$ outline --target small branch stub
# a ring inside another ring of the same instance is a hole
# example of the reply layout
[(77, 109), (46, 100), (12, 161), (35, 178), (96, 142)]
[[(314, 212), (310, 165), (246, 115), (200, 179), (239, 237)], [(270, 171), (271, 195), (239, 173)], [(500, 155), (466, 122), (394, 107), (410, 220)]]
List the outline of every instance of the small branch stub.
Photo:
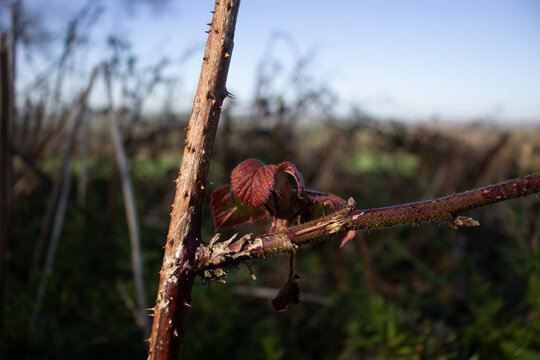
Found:
[(458, 216), (454, 219), (453, 223), (457, 229), (457, 227), (473, 227), (480, 226), (480, 222), (470, 217), (462, 216)]

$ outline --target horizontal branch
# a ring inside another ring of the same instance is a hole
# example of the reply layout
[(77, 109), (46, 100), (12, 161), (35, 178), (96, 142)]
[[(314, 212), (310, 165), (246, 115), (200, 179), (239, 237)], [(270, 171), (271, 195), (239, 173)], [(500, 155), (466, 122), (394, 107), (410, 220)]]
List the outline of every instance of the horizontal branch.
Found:
[(484, 206), (498, 202), (540, 192), (540, 173), (535, 174), (432, 200), (374, 209), (364, 210), (358, 210), (351, 207), (294, 227), (286, 228), (275, 233), (254, 237), (250, 234), (235, 241), (235, 237), (223, 242), (218, 242), (219, 234), (214, 237), (208, 246), (198, 248), (197, 265), (200, 270), (210, 270), (209, 276), (221, 276), (219, 267), (229, 266), (246, 260), (264, 257), (275, 254), (288, 253), (292, 251), (298, 246), (317, 241), (322, 241), (335, 234), (352, 230), (385, 228), (408, 223), (437, 222), (454, 226), (467, 226), (467, 218), (456, 217), (457, 213), (467, 210)]
[[(237, 286), (232, 290), (234, 294), (249, 297), (272, 299), (275, 298), (280, 289), (276, 288), (262, 287)], [(301, 292), (299, 295), (300, 302), (305, 303), (311, 303), (319, 305), (326, 306), (330, 305), (330, 300), (328, 297), (312, 293)]]

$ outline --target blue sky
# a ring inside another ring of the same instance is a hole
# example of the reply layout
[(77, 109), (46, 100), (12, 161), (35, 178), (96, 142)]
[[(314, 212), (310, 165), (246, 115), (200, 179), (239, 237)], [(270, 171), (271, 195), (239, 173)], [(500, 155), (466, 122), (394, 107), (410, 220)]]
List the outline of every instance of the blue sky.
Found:
[[(337, 108), (345, 114), (353, 105), (381, 118), (390, 117), (424, 121), (436, 117), (442, 120), (459, 121), (486, 119), (507, 123), (540, 123), (540, 0), (455, 0), (451, 1), (403, 0), (310, 1), (276, 0), (272, 1), (242, 0), (227, 88), (242, 102), (252, 99), (256, 68), (271, 34), (277, 31), (288, 34), (294, 42), (297, 54), (313, 53), (310, 72), (318, 81), (327, 83), (339, 97)], [(176, 70), (182, 80), (183, 90), (178, 92), (179, 104), (188, 107), (196, 87), (208, 22), (213, 1), (172, 1), (162, 11), (155, 11), (145, 6), (138, 6), (128, 17), (123, 1), (104, 1), (107, 11), (92, 34), (88, 59), (98, 58), (108, 33), (117, 33), (127, 37), (142, 61), (150, 63), (162, 55), (176, 59), (189, 48), (195, 48), (195, 55)], [(50, 23), (60, 31), (66, 20), (85, 2), (62, 0), (26, 0), (30, 8), (48, 7), (39, 10), (48, 15)], [(276, 49), (286, 62), (296, 57), (283, 42)]]

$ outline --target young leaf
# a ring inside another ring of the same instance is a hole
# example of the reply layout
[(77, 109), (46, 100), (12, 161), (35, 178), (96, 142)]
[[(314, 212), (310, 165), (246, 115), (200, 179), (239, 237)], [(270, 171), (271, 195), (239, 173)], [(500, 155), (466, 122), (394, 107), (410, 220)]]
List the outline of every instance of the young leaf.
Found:
[(234, 198), (231, 192), (231, 185), (226, 185), (217, 189), (212, 193), (210, 202), (215, 229), (216, 231), (225, 227), (231, 227), (246, 223), (254, 222), (254, 221), (268, 217), (268, 213), (264, 207), (254, 208), (238, 199)]
[(290, 202), (291, 200), (292, 190), (292, 186), (289, 182), (285, 182), (280, 188), (278, 193), (280, 198), (287, 202)]
[(231, 177), (232, 192), (237, 198), (255, 208), (262, 206), (268, 200), (270, 193), (274, 185), (274, 177), (278, 169), (277, 165), (269, 165), (265, 166), (260, 160), (250, 158), (242, 162), (233, 169)]
[(282, 171), (287, 173), (293, 176), (296, 181), (298, 194), (301, 195), (305, 188), (303, 179), (302, 174), (301, 174), (293, 163), (287, 161), (280, 163), (278, 166), (278, 171)]
[(310, 190), (306, 190), (303, 195), (307, 197), (310, 201), (324, 205), (329, 206), (332, 210), (336, 211), (344, 209), (348, 206), (347, 201), (336, 195), (329, 193), (324, 193)]

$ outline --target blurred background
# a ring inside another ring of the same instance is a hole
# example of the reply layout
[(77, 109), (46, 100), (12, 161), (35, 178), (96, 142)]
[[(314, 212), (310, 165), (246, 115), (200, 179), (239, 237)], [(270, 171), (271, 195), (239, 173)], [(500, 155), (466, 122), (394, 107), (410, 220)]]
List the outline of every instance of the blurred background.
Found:
[[(143, 314), (155, 301), (164, 244), (189, 113), (197, 84), (213, 1), (133, 0), (0, 0), (0, 30), (2, 34), (2, 159), (1, 230), (3, 253), (0, 259), (1, 357), (23, 359), (145, 358), (150, 319)], [(310, 188), (356, 199), (358, 209), (378, 207), (433, 198), (540, 171), (540, 3), (536, 1), (389, 1), (242, 1), (227, 87), (234, 97), (225, 101), (213, 154), (203, 222), (203, 237), (207, 241), (215, 234), (207, 200), (214, 189), (229, 182), (230, 171), (241, 161), (252, 156), (267, 163), (294, 162)], [(302, 248), (296, 255), (295, 270), (303, 297), (300, 304), (276, 315), (269, 302), (288, 278), (288, 257), (270, 258), (251, 264), (256, 280), (245, 265), (232, 270), (226, 284), (196, 282), (183, 350), (185, 359), (514, 359), (540, 359), (540, 201), (536, 195), (465, 213), (480, 221), (480, 227), (457, 230), (431, 223), (360, 233), (342, 249), (338, 239)], [(223, 232), (266, 233), (269, 224), (257, 223)]]

